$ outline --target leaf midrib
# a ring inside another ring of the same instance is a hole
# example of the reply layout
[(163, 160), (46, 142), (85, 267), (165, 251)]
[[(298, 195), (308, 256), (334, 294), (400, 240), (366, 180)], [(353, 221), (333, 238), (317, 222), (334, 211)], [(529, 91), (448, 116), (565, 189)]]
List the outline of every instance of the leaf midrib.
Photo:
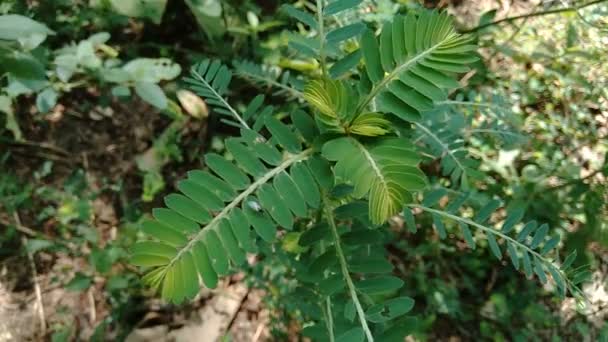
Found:
[(238, 113), (220, 94), (213, 88), (209, 82), (207, 82), (201, 74), (193, 70), (192, 74), (209, 89), (214, 95), (232, 114), (246, 130), (251, 128), (248, 125), (242, 118)]
[(388, 192), (388, 183), (387, 183), (385, 178), (381, 171), (379, 166), (376, 161), (373, 157), (369, 152), (365, 146), (355, 139), (352, 140), (355, 141), (357, 146), (371, 166), (374, 172), (378, 177), (383, 185), (383, 186)]
[(246, 198), (254, 192), (261, 186), (270, 180), (296, 162), (304, 160), (312, 153), (313, 149), (309, 148), (297, 154), (291, 156), (276, 167), (272, 169), (263, 176), (254, 182), (236, 197), (206, 225), (199, 230), (196, 234), (184, 247), (180, 249), (176, 256), (175, 255), (167, 265), (167, 269), (180, 259), (183, 253), (191, 250), (196, 243), (202, 239), (205, 232), (217, 224), (222, 219), (228, 215), (230, 211), (242, 202)]
[(398, 66), (381, 80), (378, 84), (373, 87), (370, 92), (358, 106), (355, 112), (356, 113), (355, 117), (359, 115), (365, 108), (378, 94), (387, 84), (395, 79), (401, 73), (408, 69), (422, 59), (431, 53), (443, 44), (454, 36), (453, 32), (444, 37), (441, 41), (425, 50), (412, 58), (407, 60), (402, 64)]
[(431, 131), (423, 125), (419, 123), (413, 123), (426, 134), (438, 143), (441, 147), (450, 157), (457, 165), (460, 170), (461, 170), (462, 174), (466, 176), (466, 169), (461, 163), (459, 160), (449, 148), (449, 146), (447, 145), (438, 137)]

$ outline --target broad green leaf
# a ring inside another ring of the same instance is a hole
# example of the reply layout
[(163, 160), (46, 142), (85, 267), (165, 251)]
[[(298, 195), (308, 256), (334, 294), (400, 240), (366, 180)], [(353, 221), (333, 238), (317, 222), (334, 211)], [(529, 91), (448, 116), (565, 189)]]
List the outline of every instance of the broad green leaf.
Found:
[(335, 341), (338, 342), (363, 342), (365, 338), (364, 332), (362, 328), (358, 327), (356, 327), (347, 331), (336, 337)]
[(137, 82), (135, 85), (135, 91), (138, 96), (142, 99), (148, 103), (161, 110), (167, 108), (167, 99), (165, 95), (163, 90), (156, 84), (147, 82)]
[(355, 259), (349, 262), (349, 269), (351, 272), (368, 274), (373, 273), (389, 273), (393, 270), (393, 266), (390, 262), (383, 258), (372, 258), (374, 259), (366, 258), (360, 259)]
[(486, 237), (488, 241), (488, 245), (489, 245), (491, 251), (498, 260), (502, 259), (502, 253), (499, 247), (495, 237), (493, 233), (486, 232)]
[(306, 164), (302, 162), (298, 162), (291, 167), (290, 174), (292, 179), (297, 186), (306, 201), (311, 207), (316, 208), (319, 206), (320, 200), (320, 194), (317, 186), (315, 181)]
[(447, 237), (447, 234), (446, 229), (442, 221), (440, 216), (436, 214), (432, 214), (433, 220), (433, 224), (438, 233), (440, 238), (443, 239)]
[(431, 207), (437, 204), (441, 198), (443, 198), (446, 194), (447, 196), (447, 190), (443, 188), (438, 188), (425, 193), (422, 203), (423, 206)]
[(168, 0), (109, 0), (109, 2), (117, 13), (130, 17), (141, 18), (147, 18), (156, 24), (160, 24)]
[(545, 255), (547, 254), (557, 246), (560, 240), (560, 238), (559, 236), (555, 236), (546, 242), (541, 250), (541, 255)]
[(358, 290), (368, 295), (373, 295), (378, 294), (385, 293), (397, 290), (402, 287), (404, 283), (403, 280), (393, 276), (383, 276), (379, 277), (373, 278), (358, 281), (355, 285)]
[(290, 16), (316, 30), (318, 26), (316, 19), (310, 14), (296, 8), (291, 5), (286, 4), (281, 7), (284, 12)]
[(227, 253), (222, 247), (221, 241), (218, 236), (215, 230), (209, 229), (205, 231), (203, 239), (212, 266), (216, 273), (220, 275), (227, 275), (229, 266)]
[(341, 273), (338, 273), (323, 280), (319, 282), (318, 287), (321, 294), (325, 296), (330, 296), (342, 290), (345, 286), (345, 282)]
[(338, 60), (330, 67), (329, 72), (330, 76), (335, 79), (340, 77), (356, 67), (361, 59), (362, 55), (359, 49), (350, 53), (342, 58)]
[(47, 88), (36, 96), (36, 105), (38, 109), (41, 113), (46, 113), (50, 111), (50, 110), (54, 108), (57, 102), (58, 95), (56, 91), (52, 88)]
[(471, 232), (467, 224), (463, 223), (464, 222), (459, 222), (459, 225), (462, 231), (463, 236), (467, 244), (471, 249), (475, 249), (476, 245)]
[(185, 0), (186, 3), (195, 17), (198, 24), (208, 36), (212, 38), (221, 36), (226, 30), (224, 21), (222, 17), (222, 6), (220, 0)]
[(140, 241), (131, 246), (131, 253), (135, 255), (142, 254), (146, 255), (150, 255), (161, 256), (170, 259), (174, 257), (177, 253), (177, 249), (174, 247), (165, 244), (161, 242), (151, 241)]
[(306, 161), (307, 165), (320, 187), (324, 189), (332, 188), (334, 184), (334, 180), (333, 173), (329, 164), (325, 159), (318, 156), (313, 156)]
[(181, 231), (175, 230), (160, 223), (155, 221), (147, 220), (142, 223), (142, 228), (143, 232), (153, 237), (177, 247), (185, 245), (188, 241), (186, 237)]
[(517, 207), (517, 208), (510, 210), (501, 229), (504, 234), (509, 233), (514, 227), (517, 223), (521, 221), (525, 212), (525, 208), (521, 207)]
[(165, 225), (177, 231), (182, 232), (186, 234), (191, 233), (195, 233), (199, 231), (199, 225), (193, 221), (185, 217), (180, 215), (173, 211), (165, 208), (157, 208), (153, 210), (153, 215), (156, 220)]
[[(276, 229), (275, 225), (265, 213), (260, 211), (256, 211), (247, 205), (243, 205), (243, 211), (249, 222), (260, 237), (266, 242), (271, 243), (275, 241), (276, 237)], [(251, 198), (246, 201), (255, 201), (255, 199)]]
[(506, 241), (507, 247), (507, 251), (511, 259), (513, 265), (515, 269), (519, 269), (519, 259), (517, 251), (514, 244), (510, 241)]
[(530, 245), (530, 248), (535, 249), (544, 241), (547, 234), (549, 228), (547, 224), (542, 224), (536, 231), (532, 241)]
[(229, 219), (232, 230), (241, 248), (248, 252), (254, 252), (255, 248), (253, 245), (253, 238), (250, 231), (250, 224), (246, 217), (240, 208), (235, 208), (231, 211)]
[(230, 222), (226, 219), (221, 219), (217, 226), (216, 232), (220, 239), (224, 247), (230, 258), (235, 265), (240, 265), (244, 263), (246, 259), (246, 256), (239, 246), (235, 236), (234, 236)]
[(356, 8), (363, 0), (334, 0), (329, 3), (323, 10), (323, 15), (334, 15), (343, 11)]
[(377, 340), (384, 342), (402, 342), (409, 335), (417, 331), (420, 323), (416, 317), (406, 317), (400, 320), (393, 326), (387, 330), (382, 333)]
[(208, 189), (189, 179), (178, 181), (177, 187), (182, 193), (204, 208), (211, 211), (217, 210), (221, 210), (224, 206), (224, 202), (212, 192), (208, 190)]
[(416, 233), (417, 229), (414, 217), (411, 211), (412, 210), (410, 210), (406, 208), (403, 212), (404, 217), (407, 229), (412, 233)]
[(197, 274), (197, 271), (192, 254), (189, 252), (184, 252), (179, 261), (182, 280), (184, 284), (185, 296), (187, 298), (194, 298), (199, 291), (199, 282)]
[(576, 258), (577, 254), (577, 250), (573, 250), (565, 259), (561, 266), (562, 266), (562, 269), (568, 269), (572, 264)]
[(528, 278), (532, 277), (532, 275), (533, 271), (529, 253), (527, 251), (523, 251), (522, 257), (523, 263), (523, 268), (525, 273)]
[(554, 280), (558, 288), (558, 290), (561, 296), (564, 296), (567, 288), (565, 282), (564, 284), (564, 279), (558, 269), (552, 265), (546, 267)]
[(327, 33), (326, 39), (329, 44), (335, 44), (354, 37), (358, 35), (365, 29), (365, 25), (359, 22), (353, 24), (347, 25), (333, 30)]
[(306, 141), (311, 142), (318, 136), (318, 131), (315, 123), (311, 116), (307, 113), (301, 110), (294, 110), (291, 115), (291, 119), (294, 125), (301, 135)]
[(211, 216), (207, 210), (200, 206), (195, 202), (188, 198), (182, 195), (178, 194), (170, 194), (164, 198), (165, 205), (170, 209), (185, 217), (202, 224), (208, 223), (211, 219)]
[(539, 258), (535, 256), (534, 259), (534, 271), (535, 273), (538, 277), (541, 283), (544, 284), (547, 282), (547, 278), (545, 272), (543, 263)]
[(48, 35), (52, 35), (55, 33), (44, 24), (24, 16), (16, 14), (8, 14), (6, 15), (0, 15), (0, 40), (19, 40), (28, 39), (31, 37), (36, 35), (45, 37)]
[(237, 165), (243, 169), (247, 173), (255, 177), (260, 177), (264, 175), (267, 170), (263, 163), (258, 159), (253, 156), (252, 151), (245, 146), (234, 139), (228, 139), (224, 142), (227, 149), (232, 155), (237, 163)]
[(148, 83), (158, 83), (162, 81), (173, 80), (181, 73), (181, 67), (170, 59), (166, 58), (137, 58), (126, 63), (122, 68), (121, 72), (130, 78), (127, 78), (135, 82)]
[(15, 113), (14, 113), (11, 100), (8, 96), (0, 95), (0, 113), (5, 113), (5, 126), (8, 130), (12, 132), (13, 136), (16, 141), (20, 141), (23, 139), (22, 134), (17, 121), (15, 117)]
[(157, 255), (141, 254), (136, 254), (131, 257), (130, 261), (133, 265), (147, 267), (162, 266), (168, 264), (171, 259), (164, 256)]
[(293, 217), (288, 207), (270, 184), (264, 184), (257, 190), (257, 196), (262, 206), (279, 225), (287, 229), (292, 229), (293, 223)]
[(281, 197), (284, 202), (294, 214), (295, 216), (300, 217), (304, 217), (307, 211), (305, 199), (300, 191), (290, 176), (286, 172), (282, 172), (273, 178), (273, 184), (276, 191)]
[(383, 78), (384, 72), (380, 63), (380, 59), (379, 48), (378, 44), (374, 35), (370, 30), (364, 30), (360, 41), (363, 58), (365, 62), (367, 74), (370, 80), (375, 83), (380, 81)]
[(214, 270), (205, 245), (201, 242), (197, 242), (192, 249), (193, 257), (195, 263), (199, 273), (200, 274), (204, 284), (208, 288), (214, 288), (217, 286), (218, 276)]
[(228, 201), (232, 199), (236, 196), (235, 190), (229, 185), (225, 182), (217, 177), (210, 174), (210, 173), (199, 170), (188, 171), (188, 179), (191, 180), (212, 192), (223, 201)]
[(246, 188), (249, 184), (249, 178), (239, 169), (236, 166), (217, 154), (210, 153), (205, 156), (205, 160), (208, 167), (227, 182), (229, 185), (235, 189), (242, 189)]
[(409, 297), (401, 297), (397, 298), (391, 299), (379, 304), (375, 305), (368, 309), (366, 313), (365, 312), (366, 319), (374, 323), (382, 323), (400, 316), (405, 314), (413, 308), (414, 304), (414, 300)]
[(301, 151), (301, 145), (297, 137), (286, 125), (282, 123), (278, 120), (271, 116), (266, 118), (265, 123), (266, 126), (271, 133), (274, 139), (275, 139), (288, 151), (292, 153), (297, 153)]
[(527, 222), (517, 236), (517, 241), (520, 242), (524, 241), (537, 227), (537, 222), (533, 220), (528, 222)]
[[(28, 53), (17, 51), (12, 51), (7, 54), (0, 54), (0, 71), (7, 72), (18, 78), (30, 80), (43, 80), (46, 78), (45, 69), (42, 63), (32, 55)], [(46, 88), (50, 91), (53, 88)]]
[(301, 234), (298, 242), (300, 246), (306, 247), (314, 244), (322, 240), (328, 239), (330, 236), (330, 228), (326, 225), (322, 224), (313, 227), (305, 231)]

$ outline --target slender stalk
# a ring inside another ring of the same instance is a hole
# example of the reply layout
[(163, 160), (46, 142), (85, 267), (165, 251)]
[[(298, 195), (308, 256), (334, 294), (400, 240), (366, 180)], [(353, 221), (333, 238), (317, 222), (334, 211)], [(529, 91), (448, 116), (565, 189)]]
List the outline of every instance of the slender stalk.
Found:
[(566, 12), (578, 12), (580, 9), (608, 1), (608, 0), (595, 0), (588, 3), (577, 6), (571, 7), (561, 8), (544, 11), (534, 12), (526, 14), (510, 17), (505, 18), (481, 25), (474, 28), (463, 31), (463, 33), (468, 33), (475, 32), (482, 29), (492, 26), (498, 25), (506, 22), (510, 22), (531, 17), (541, 16), (554, 14)]
[(437, 142), (441, 147), (450, 157), (455, 163), (459, 169), (461, 169), (463, 176), (466, 176), (466, 168), (461, 163), (455, 155), (452, 150), (450, 150), (449, 146), (445, 143), (438, 137), (434, 134), (427, 128), (423, 125), (416, 122), (415, 123), (416, 127), (423, 131), (423, 132)]
[(325, 310), (327, 314), (327, 325), (330, 342), (334, 342), (335, 341), (333, 324), (333, 319), (331, 307), (331, 300), (329, 296), (327, 296), (326, 299), (326, 310)]
[(499, 231), (482, 225), (472, 220), (451, 214), (447, 212), (416, 204), (408, 204), (407, 206), (411, 208), (417, 208), (427, 212), (439, 215), (457, 222), (461, 222), (490, 234), (498, 236), (514, 244), (536, 258), (547, 264), (550, 264), (563, 278), (571, 292), (575, 292), (573, 289), (580, 293), (580, 289), (570, 281), (563, 270), (556, 266), (549, 260), (526, 245)]
[(362, 328), (369, 342), (373, 342), (374, 340), (372, 333), (368, 326), (363, 309), (360, 302), (353, 282), (350, 276), (344, 254), (341, 245), (340, 239), (332, 210), (326, 203), (325, 206), (325, 214), (332, 232), (335, 242), (336, 253), (341, 267), (341, 271), (346, 281), (352, 301), (353, 301)]
[(218, 215), (217, 215), (206, 225), (183, 247), (179, 251), (176, 255), (170, 262), (170, 265), (172, 265), (181, 258), (182, 254), (192, 249), (197, 242), (201, 240), (208, 229), (213, 227), (217, 224), (233, 210), (237, 206), (250, 195), (256, 191), (261, 186), (274, 178), (275, 176), (295, 163), (299, 161), (307, 159), (312, 152), (312, 149), (307, 149), (298, 154), (292, 155), (275, 168), (270, 170), (263, 176), (254, 182), (246, 189), (242, 192), (227, 205), (223, 209)]
[(204, 84), (211, 91), (218, 101), (222, 103), (222, 104), (234, 117), (244, 128), (249, 129), (250, 128), (237, 111), (217, 92), (207, 80), (201, 75), (197, 72), (192, 72), (192, 75), (199, 81)]
[(324, 48), (325, 42), (324, 22), (323, 15), (323, 3), (322, 5), (323, 0), (316, 0), (316, 9), (318, 20), (319, 30), (318, 34), (320, 43), (319, 47), (320, 63), (323, 77), (327, 76), (326, 60)]

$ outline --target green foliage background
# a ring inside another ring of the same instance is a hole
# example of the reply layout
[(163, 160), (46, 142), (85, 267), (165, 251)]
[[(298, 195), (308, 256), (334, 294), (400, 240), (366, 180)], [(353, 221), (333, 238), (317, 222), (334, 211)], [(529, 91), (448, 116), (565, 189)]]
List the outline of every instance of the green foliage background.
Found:
[[(337, 1), (326, 5), (322, 42), (314, 1), (44, 1), (34, 3), (8, 0), (0, 3), (0, 226), (2, 230), (0, 252), (4, 264), (31, 254), (40, 274), (49, 274), (53, 284), (78, 293), (98, 288), (108, 311), (87, 331), (74, 325), (69, 314), (51, 318), (48, 336), (54, 340), (124, 338), (142, 318), (156, 294), (141, 282), (142, 271), (129, 265), (129, 255), (149, 246), (135, 244), (152, 220), (175, 223), (151, 207), (182, 208), (188, 199), (169, 192), (211, 191), (195, 182), (202, 175), (186, 171), (206, 167), (226, 170), (226, 163), (244, 165), (248, 175), (264, 175), (266, 164), (282, 165), (276, 151), (256, 151), (265, 165), (241, 152), (271, 133), (280, 148), (292, 153), (290, 158), (302, 158), (317, 147), (297, 119), (316, 112), (317, 124), (333, 134), (348, 132), (366, 142), (393, 131), (412, 142), (400, 155), (415, 147), (427, 185), (425, 192), (389, 197), (399, 203), (385, 213), (369, 217), (372, 223), (389, 223), (363, 237), (380, 257), (372, 266), (389, 269), (380, 283), (400, 282), (397, 289), (378, 295), (369, 281), (370, 303), (382, 302), (409, 314), (398, 321), (376, 324), (370, 304), (367, 316), (378, 332), (391, 333), (394, 326), (422, 341), (449, 338), (501, 340), (608, 339), (608, 326), (590, 322), (581, 308), (568, 320), (560, 315), (559, 281), (551, 280), (544, 287), (531, 277), (538, 267), (528, 270), (517, 246), (474, 225), (511, 231), (516, 239), (526, 226), (517, 222), (538, 222), (547, 235), (561, 237), (554, 241), (536, 234), (527, 241), (543, 255), (541, 240), (556, 245), (559, 265), (576, 250), (569, 279), (580, 282), (595, 272), (592, 280), (606, 286), (606, 249), (608, 245), (608, 112), (606, 30), (608, 5), (601, 1), (571, 3), (571, 10), (492, 24), (506, 15), (492, 10), (474, 19), (457, 5), (451, 6), (457, 32), (472, 31), (476, 57), (461, 60), (472, 69), (451, 65), (460, 77), (435, 80), (451, 90), (431, 103), (413, 95), (395, 111), (394, 100), (402, 93), (391, 87), (368, 107), (396, 117), (371, 114), (350, 122), (363, 108), (347, 101), (370, 92), (391, 70), (398, 46), (387, 51), (383, 33), (395, 19), (428, 12), (416, 1)], [(331, 292), (336, 279), (314, 276), (332, 274), (334, 250), (315, 247), (317, 242), (330, 240), (291, 216), (301, 208), (274, 209), (254, 230), (266, 243), (244, 239), (236, 244), (258, 254), (258, 263), (248, 264), (239, 248), (229, 250), (229, 260), (215, 260), (201, 279), (206, 287), (214, 287), (231, 263), (243, 265), (247, 284), (269, 290), (264, 301), (275, 317), (273, 331), (277, 340), (285, 339), (289, 322), (300, 322), (299, 334), (325, 340), (328, 312), (311, 306), (310, 295), (297, 284), (319, 284), (347, 306), (333, 304), (336, 330), (344, 329), (343, 340), (356, 338), (364, 332), (344, 327), (358, 322), (347, 295)], [(337, 186), (329, 193), (282, 199), (293, 205), (301, 200), (306, 211), (329, 195), (335, 206), (352, 202), (334, 213), (340, 223), (367, 213), (369, 204), (352, 200), (350, 188)], [(88, 155), (87, 144), (71, 137), (83, 130), (92, 144), (109, 143), (94, 137), (105, 129), (113, 139), (133, 148)], [(337, 167), (345, 157), (356, 154), (357, 139), (345, 138), (319, 151)], [(255, 192), (260, 202), (245, 200), (241, 209), (252, 218), (258, 208), (277, 201), (270, 188)], [(99, 217), (100, 200), (116, 212), (115, 227), (109, 230)], [(358, 247), (356, 228), (343, 236), (347, 256)], [(287, 170), (297, 187), (306, 177), (292, 167)], [(550, 8), (526, 7), (525, 14), (564, 8), (557, 4)], [(218, 212), (227, 200), (219, 194), (218, 202), (204, 202)], [(166, 259), (146, 259), (138, 263), (148, 266), (164, 265)], [(275, 241), (276, 226), (295, 228)], [(63, 259), (78, 261), (79, 266), (55, 267)], [(342, 179), (359, 182), (345, 165)], [(455, 220), (441, 213), (452, 212), (467, 201)], [(108, 165), (108, 160), (127, 164), (126, 171)], [(133, 132), (147, 126), (142, 144)], [(185, 306), (169, 305), (166, 310), (178, 313)], [(287, 190), (289, 184), (274, 182), (276, 190)], [(226, 234), (204, 238), (225, 242)], [(193, 297), (199, 287), (184, 288)], [(492, 206), (497, 198), (506, 207)], [(354, 91), (347, 82), (358, 80)], [(197, 217), (202, 224), (212, 218)], [(251, 132), (238, 131), (244, 124)], [(238, 174), (229, 185), (238, 184)], [(361, 271), (366, 265), (351, 265)]]

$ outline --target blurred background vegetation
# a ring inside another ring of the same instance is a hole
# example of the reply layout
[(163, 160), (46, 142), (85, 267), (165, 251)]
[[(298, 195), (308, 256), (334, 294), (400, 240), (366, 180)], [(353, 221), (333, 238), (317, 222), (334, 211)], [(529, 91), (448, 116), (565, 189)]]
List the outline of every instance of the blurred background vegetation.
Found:
[[(198, 96), (187, 91), (180, 78), (191, 65), (202, 58), (216, 58), (234, 67), (241, 81), (233, 81), (229, 98), (241, 108), (260, 92), (278, 110), (291, 100), (267, 87), (267, 83), (297, 82), (297, 75), (316, 73), (316, 61), (294, 57), (288, 30), (306, 31), (279, 9), (287, 1), (220, 0), (1, 0), (0, 7), (0, 158), (0, 340), (165, 340), (196, 322), (200, 313), (226, 291), (239, 294), (236, 307), (227, 311), (218, 330), (225, 340), (298, 340), (301, 330), (289, 308), (289, 285), (276, 281), (285, 271), (276, 260), (250, 260), (250, 271), (225, 280), (223, 286), (182, 307), (164, 304), (140, 284), (138, 270), (127, 263), (128, 247), (138, 236), (137, 224), (187, 170), (201, 166), (204, 151), (224, 152), (222, 140), (235, 129), (222, 123)], [(469, 251), (458, 237), (440, 241), (433, 231), (423, 229), (413, 234), (396, 225), (390, 251), (396, 270), (406, 276), (409, 295), (416, 299), (415, 313), (423, 320), (412, 337), (421, 340), (545, 340), (608, 341), (608, 47), (608, 5), (607, 1), (439, 0), (366, 0), (357, 15), (373, 26), (399, 13), (420, 8), (444, 8), (454, 14), (460, 30), (477, 33), (482, 61), (460, 82), (465, 86), (453, 97), (455, 116), (478, 122), (462, 134), (469, 140), (468, 153), (491, 178), (482, 190), (526, 205), (526, 218), (549, 223), (562, 238), (562, 255), (578, 250), (578, 264), (590, 266), (591, 278), (583, 288), (590, 301), (585, 305), (562, 301), (503, 262), (497, 263), (486, 248)], [(482, 118), (487, 115), (501, 117), (502, 126), (485, 125)], [(290, 248), (287, 243), (274, 251), (278, 261)], [(289, 1), (296, 7), (313, 6), (308, 0)], [(439, 174), (440, 164), (427, 172)], [(457, 119), (449, 127), (461, 129)]]

